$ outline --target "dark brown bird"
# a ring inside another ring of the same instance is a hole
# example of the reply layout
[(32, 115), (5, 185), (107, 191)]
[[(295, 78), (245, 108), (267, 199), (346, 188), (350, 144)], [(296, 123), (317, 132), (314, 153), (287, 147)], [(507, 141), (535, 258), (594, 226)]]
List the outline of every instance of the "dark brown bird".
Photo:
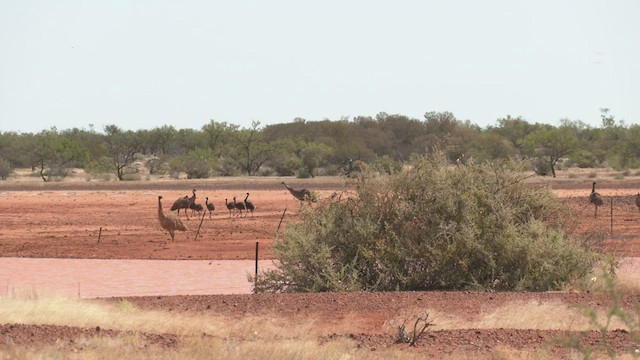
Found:
[(209, 216), (211, 219), (211, 212), (215, 210), (215, 207), (213, 203), (209, 203), (208, 201), (208, 197), (205, 197), (205, 203), (206, 207), (209, 212)]
[(180, 209), (184, 209), (185, 211), (184, 212), (187, 218), (187, 220), (189, 220), (187, 212), (187, 209), (191, 208), (195, 202), (196, 196), (196, 189), (193, 189), (192, 192), (193, 195), (191, 197), (185, 196), (184, 198), (180, 198), (175, 201), (171, 208), (171, 211), (179, 210), (177, 215), (179, 216)]
[(254, 204), (250, 201), (248, 201), (249, 193), (247, 192), (244, 200), (244, 204), (246, 208), (246, 210), (251, 212), (252, 218), (253, 216), (253, 212), (255, 208)]
[(595, 208), (594, 218), (595, 217), (597, 217), (597, 211), (598, 207), (603, 205), (603, 200), (600, 194), (595, 191), (596, 182), (593, 182), (592, 187), (592, 191), (589, 197), (589, 202), (593, 204)]
[(233, 200), (233, 204), (235, 208), (239, 211), (239, 216), (242, 217), (242, 211), (245, 210), (245, 204), (242, 202), (236, 202), (236, 197), (234, 197)]
[(195, 203), (190, 206), (193, 215), (193, 212), (197, 212), (199, 214), (204, 209), (202, 205), (197, 203)]
[(188, 209), (190, 205), (190, 201), (188, 196), (184, 196), (183, 198), (180, 198), (175, 201), (172, 206), (170, 210), (173, 211), (178, 210), (177, 214), (179, 217), (180, 210), (183, 209), (185, 214), (188, 220), (187, 208)]
[(235, 206), (234, 203), (229, 203), (227, 198), (225, 198), (225, 204), (229, 211), (229, 217), (231, 217), (232, 211), (235, 210)]
[(171, 237), (172, 241), (174, 241), (175, 235), (175, 230), (182, 231), (187, 231), (187, 227), (182, 223), (180, 219), (171, 215), (165, 215), (163, 211), (161, 200), (162, 200), (162, 196), (158, 196), (158, 219), (162, 228), (168, 231)]

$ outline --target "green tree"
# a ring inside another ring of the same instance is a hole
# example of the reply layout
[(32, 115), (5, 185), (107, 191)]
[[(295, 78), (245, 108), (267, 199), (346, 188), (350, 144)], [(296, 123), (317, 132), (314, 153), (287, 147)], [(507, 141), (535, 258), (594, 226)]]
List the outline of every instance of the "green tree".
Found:
[(0, 156), (0, 179), (3, 180), (7, 179), (13, 172), (13, 167), (9, 161)]
[(260, 168), (269, 158), (275, 149), (265, 141), (263, 135), (260, 131), (260, 121), (253, 121), (251, 128), (241, 130), (235, 133), (235, 137), (226, 154), (241, 170), (245, 174), (251, 176), (258, 172)]
[(208, 148), (213, 152), (214, 156), (218, 157), (223, 154), (225, 149), (234, 139), (239, 127), (237, 125), (229, 124), (225, 122), (217, 122), (211, 119), (210, 122), (203, 126), (202, 130)]
[(208, 178), (217, 164), (216, 158), (210, 149), (198, 149), (189, 152), (182, 156), (175, 158), (170, 162), (170, 166), (173, 172), (185, 172), (188, 179), (195, 179)]
[(602, 126), (599, 130), (599, 138), (596, 146), (600, 151), (601, 161), (606, 160), (610, 166), (617, 168), (625, 168), (629, 166), (633, 159), (626, 157), (628, 134), (629, 134), (623, 121), (616, 122), (614, 117), (608, 108), (601, 108), (601, 114)]
[(526, 136), (522, 141), (525, 151), (531, 156), (543, 159), (548, 166), (553, 176), (556, 177), (555, 168), (556, 163), (562, 158), (572, 153), (576, 148), (578, 144), (577, 136), (571, 127), (567, 126), (561, 126), (557, 128), (551, 125), (546, 125), (539, 128)]
[(301, 150), (300, 155), (301, 161), (307, 174), (314, 178), (314, 173), (317, 167), (321, 165), (321, 164), (328, 155), (332, 153), (332, 149), (326, 145), (317, 143), (308, 144)]
[(124, 131), (115, 125), (107, 125), (105, 128), (105, 140), (104, 145), (111, 161), (112, 168), (113, 168), (118, 179), (123, 180), (126, 167), (133, 163), (136, 154), (140, 152), (142, 146), (139, 135), (130, 130)]
[(159, 156), (165, 155), (170, 153), (171, 146), (176, 137), (177, 131), (173, 126), (167, 125), (162, 125), (164, 126), (154, 128), (150, 130), (144, 130), (139, 133), (142, 142), (142, 146), (141, 150), (148, 154)]
[(489, 127), (488, 131), (497, 133), (510, 141), (514, 147), (515, 147), (521, 152), (523, 152), (521, 142), (525, 137), (536, 129), (537, 125), (530, 124), (526, 120), (519, 116), (515, 118), (508, 114), (506, 117), (497, 119), (495, 127)]
[(33, 143), (30, 149), (30, 156), (44, 182), (48, 182), (53, 177), (63, 177), (67, 176), (69, 169), (78, 163), (83, 162), (86, 157), (86, 149), (79, 144), (72, 141), (67, 137), (58, 133), (57, 129), (54, 127), (49, 130), (44, 130), (37, 134), (32, 139)]

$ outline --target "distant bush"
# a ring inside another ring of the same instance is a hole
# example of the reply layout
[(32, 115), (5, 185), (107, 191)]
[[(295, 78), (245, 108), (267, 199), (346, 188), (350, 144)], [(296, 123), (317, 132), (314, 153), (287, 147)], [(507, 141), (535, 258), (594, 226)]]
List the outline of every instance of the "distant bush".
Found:
[(306, 168), (302, 167), (303, 168), (298, 169), (297, 178), (311, 178), (312, 176), (312, 175)]
[(138, 181), (142, 180), (142, 176), (140, 174), (134, 173), (129, 173), (127, 174), (123, 174), (122, 179), (122, 181)]
[(355, 187), (355, 196), (348, 198), (337, 196), (314, 207), (302, 206), (299, 221), (287, 227), (284, 239), (276, 241), (272, 248), (279, 261), (276, 269), (261, 274), (256, 285), (256, 291), (293, 292), (326, 291), (392, 291), (396, 290), (479, 289), (545, 291), (559, 288), (589, 273), (596, 258), (595, 253), (566, 238), (561, 223), (565, 209), (547, 188), (526, 186), (523, 162), (476, 163), (472, 161), (460, 166), (449, 165), (440, 153), (429, 157), (419, 157), (413, 160), (410, 169), (390, 176), (372, 177), (365, 173), (359, 175)]
[(1, 157), (0, 158), (0, 179), (4, 180), (8, 178), (13, 172), (13, 170), (14, 170), (9, 161)]
[(216, 158), (212, 152), (204, 149), (197, 149), (177, 158), (172, 159), (170, 162), (171, 173), (178, 173), (182, 172), (186, 173), (188, 179), (195, 179), (208, 178), (211, 174), (212, 170), (217, 166), (217, 162)]

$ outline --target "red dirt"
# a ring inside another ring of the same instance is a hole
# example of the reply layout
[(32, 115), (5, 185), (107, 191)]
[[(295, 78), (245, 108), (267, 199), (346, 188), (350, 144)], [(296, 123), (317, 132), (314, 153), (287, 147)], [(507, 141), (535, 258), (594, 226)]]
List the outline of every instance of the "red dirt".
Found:
[[(256, 178), (252, 179), (221, 179), (206, 181), (112, 183), (81, 182), (48, 184), (0, 183), (0, 256), (5, 257), (29, 257), (103, 259), (253, 259), (256, 241), (260, 242), (260, 259), (273, 258), (269, 250), (285, 207), (284, 225), (295, 220), (300, 205), (279, 182), (283, 179)], [(404, 306), (421, 306), (458, 316), (477, 316), (480, 309), (489, 309), (511, 301), (557, 299), (568, 304), (601, 307), (608, 305), (608, 298), (595, 294), (551, 293), (502, 293), (433, 292), (425, 293), (280, 294), (187, 296), (127, 298), (138, 307), (241, 317), (249, 315), (271, 315), (295, 323), (305, 319), (316, 319), (318, 338), (323, 341), (338, 337), (349, 337), (365, 348), (377, 349), (393, 345), (389, 336), (382, 331), (383, 323)], [(633, 198), (640, 186), (640, 179), (617, 181), (599, 181), (599, 191), (605, 198), (605, 206), (600, 208), (596, 220), (587, 201), (592, 179), (548, 182), (572, 209), (576, 217), (565, 226), (573, 234), (602, 233), (606, 251), (626, 256), (640, 256), (640, 215)], [(513, 329), (461, 329), (434, 331), (418, 343), (418, 350), (437, 357), (457, 351), (467, 354), (487, 355), (498, 347), (504, 346), (515, 349), (540, 349), (561, 333), (553, 330)], [(198, 202), (203, 203), (206, 195), (217, 206), (211, 220), (206, 214), (197, 241), (193, 241), (201, 219), (183, 220), (190, 229), (185, 233), (177, 233), (175, 242), (171, 242), (169, 235), (159, 227), (156, 215), (158, 195), (163, 195), (166, 214), (176, 198), (190, 194), (192, 188), (197, 188)], [(29, 343), (48, 342), (58, 339), (70, 341), (93, 330), (10, 324), (0, 326), (0, 343), (25, 341)], [(309, 180), (288, 179), (293, 187), (305, 187), (318, 191), (325, 198), (334, 191), (346, 189), (343, 179), (321, 179)], [(256, 209), (253, 217), (230, 217), (224, 205), (224, 198), (243, 198), (248, 190)], [(634, 344), (627, 332), (611, 331), (608, 338), (619, 353)], [(162, 346), (176, 346), (169, 334), (157, 341)], [(586, 334), (585, 342), (596, 343), (598, 334)], [(630, 305), (633, 295), (625, 299), (625, 305)], [(345, 330), (344, 322), (350, 323), (350, 328)], [(609, 202), (613, 198), (613, 214)], [(565, 354), (556, 348), (557, 354)]]

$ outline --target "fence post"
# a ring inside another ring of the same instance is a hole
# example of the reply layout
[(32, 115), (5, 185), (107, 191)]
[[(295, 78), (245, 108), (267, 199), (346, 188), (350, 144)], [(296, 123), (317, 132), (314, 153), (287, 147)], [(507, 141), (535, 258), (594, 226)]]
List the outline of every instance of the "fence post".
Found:
[(258, 277), (258, 265), (259, 247), (259, 243), (260, 242), (256, 241), (255, 252), (255, 268), (254, 287), (254, 293), (256, 292)]
[(612, 236), (613, 234), (613, 196), (610, 201), (610, 230)]

